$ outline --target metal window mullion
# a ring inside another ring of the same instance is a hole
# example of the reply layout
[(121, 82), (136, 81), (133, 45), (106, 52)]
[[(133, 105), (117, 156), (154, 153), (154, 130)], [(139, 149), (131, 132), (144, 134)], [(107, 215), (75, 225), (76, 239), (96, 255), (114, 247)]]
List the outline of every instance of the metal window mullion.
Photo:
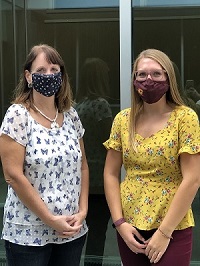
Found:
[[(120, 108), (121, 110), (130, 106), (130, 96), (131, 76), (131, 57), (132, 59), (131, 50), (131, 41), (132, 37), (131, 30), (131, 0), (120, 0), (120, 19), (119, 17), (120, 23)], [(121, 169), (121, 179), (122, 181), (125, 175), (125, 170), (123, 166)]]
[(16, 31), (16, 13), (15, 4), (15, 0), (12, 0), (12, 9), (13, 25), (13, 40), (14, 56), (14, 73), (15, 87), (17, 83), (17, 46)]
[(1, 106), (1, 114), (3, 118), (4, 112), (4, 93), (3, 86), (4, 82), (3, 77), (3, 49), (2, 45), (3, 39), (3, 25), (2, 21), (3, 23), (2, 14), (2, 2), (0, 2), (0, 28), (1, 26), (0, 33), (0, 89), (1, 87), (0, 91), (1, 101), (0, 100)]
[(120, 0), (120, 53), (120, 108), (122, 109), (126, 108), (130, 106), (130, 96), (131, 76), (131, 61), (132, 56), (131, 47), (131, 40), (132, 36), (131, 31), (131, 0)]
[(28, 27), (27, 22), (28, 24), (27, 19), (27, 0), (24, 0), (24, 18), (25, 32), (25, 54), (28, 54)]

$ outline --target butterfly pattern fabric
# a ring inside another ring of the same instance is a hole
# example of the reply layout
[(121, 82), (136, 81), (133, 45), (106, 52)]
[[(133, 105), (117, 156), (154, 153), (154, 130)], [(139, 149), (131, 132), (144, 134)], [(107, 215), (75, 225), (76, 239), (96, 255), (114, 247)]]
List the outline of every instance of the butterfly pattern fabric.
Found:
[[(64, 113), (64, 119), (61, 128), (52, 129), (46, 128), (33, 119), (25, 107), (18, 104), (13, 104), (8, 109), (4, 118), (0, 131), (0, 135), (4, 133), (25, 147), (24, 174), (32, 185), (38, 192), (43, 200), (54, 215), (71, 215), (78, 212), (79, 208), (79, 199), (81, 187), (81, 162), (82, 156), (79, 143), (79, 139), (83, 137), (84, 130), (77, 113), (74, 108)], [(73, 240), (70, 238), (59, 238), (54, 230), (46, 225), (22, 203), (11, 186), (8, 186), (8, 191), (4, 209), (4, 222), (2, 238), (9, 241), (23, 245), (41, 246), (50, 243), (61, 243)], [(81, 230), (73, 239), (77, 238), (85, 234), (88, 229), (85, 220)]]

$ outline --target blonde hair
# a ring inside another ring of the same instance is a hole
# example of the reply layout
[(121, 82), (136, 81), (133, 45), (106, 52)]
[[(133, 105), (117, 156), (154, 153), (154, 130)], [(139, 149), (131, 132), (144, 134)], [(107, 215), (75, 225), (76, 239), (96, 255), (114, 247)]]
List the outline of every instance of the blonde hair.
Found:
[(49, 63), (58, 64), (60, 67), (60, 69), (62, 77), (62, 83), (61, 87), (59, 91), (55, 96), (55, 103), (57, 107), (59, 112), (62, 112), (67, 110), (71, 107), (72, 103), (72, 94), (68, 76), (65, 67), (64, 62), (60, 55), (55, 48), (52, 47), (46, 44), (41, 44), (33, 46), (28, 55), (24, 64), (23, 71), (20, 78), (19, 82), (14, 92), (14, 97), (13, 95), (14, 101), (13, 99), (12, 103), (24, 104), (29, 110), (30, 107), (34, 109), (33, 102), (33, 98), (32, 93), (33, 89), (28, 87), (28, 85), (27, 81), (25, 77), (25, 72), (27, 69), (30, 73), (31, 71), (32, 63), (36, 58), (39, 54), (44, 53), (47, 61)]
[(159, 50), (155, 49), (148, 49), (141, 52), (136, 59), (134, 63), (132, 75), (131, 96), (131, 108), (129, 126), (129, 140), (131, 145), (136, 152), (137, 148), (136, 150), (135, 140), (136, 120), (143, 106), (143, 101), (138, 94), (135, 89), (133, 83), (135, 78), (133, 74), (137, 71), (138, 63), (142, 58), (149, 58), (155, 61), (160, 64), (163, 69), (165, 70), (168, 77), (169, 85), (169, 89), (166, 94), (166, 98), (168, 103), (171, 103), (178, 106), (182, 105), (186, 105), (185, 104), (180, 94), (178, 87), (175, 73), (172, 61), (170, 59), (166, 54)]

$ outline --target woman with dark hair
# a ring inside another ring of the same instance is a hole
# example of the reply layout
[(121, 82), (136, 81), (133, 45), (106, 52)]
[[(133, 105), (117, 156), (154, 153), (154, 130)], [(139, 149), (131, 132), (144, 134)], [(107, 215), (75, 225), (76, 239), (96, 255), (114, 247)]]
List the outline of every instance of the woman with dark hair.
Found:
[[(79, 87), (76, 97), (76, 106), (75, 106), (85, 130), (84, 140), (86, 155), (88, 163), (90, 176), (89, 197), (89, 205), (87, 219), (87, 223), (89, 227), (86, 250), (85, 255), (91, 255), (96, 256), (96, 262), (101, 266), (106, 236), (107, 225), (110, 217), (110, 212), (108, 208), (104, 193), (103, 184), (103, 172), (106, 154), (106, 150), (103, 145), (103, 143), (109, 136), (112, 123), (112, 112), (108, 101), (106, 100), (109, 94), (109, 74), (108, 76), (109, 69), (106, 63), (101, 58), (87, 58), (82, 66)], [(85, 265), (87, 265), (87, 256), (85, 256)], [(97, 245), (93, 244), (98, 241)]]
[(45, 44), (41, 44), (33, 47), (27, 57), (21, 78), (15, 92), (12, 104), (7, 111), (0, 130), (0, 153), (5, 179), (8, 184), (8, 192), (4, 209), (4, 222), (2, 236), (5, 242), (7, 265), (12, 266), (42, 266), (47, 265), (72, 266), (79, 265), (82, 251), (87, 231), (87, 226), (85, 221), (88, 205), (88, 170), (83, 141), (84, 130), (77, 113), (72, 106), (70, 85), (62, 58), (54, 48)]
[[(181, 96), (183, 100), (186, 105), (194, 110), (197, 114), (199, 119), (200, 119), (200, 106), (197, 104), (196, 103), (197, 99), (196, 102), (190, 95), (187, 90), (187, 88), (184, 88), (182, 83), (181, 78), (180, 72), (177, 66), (174, 62), (172, 62), (174, 69), (177, 82), (178, 89)], [(193, 87), (192, 89), (194, 89)]]

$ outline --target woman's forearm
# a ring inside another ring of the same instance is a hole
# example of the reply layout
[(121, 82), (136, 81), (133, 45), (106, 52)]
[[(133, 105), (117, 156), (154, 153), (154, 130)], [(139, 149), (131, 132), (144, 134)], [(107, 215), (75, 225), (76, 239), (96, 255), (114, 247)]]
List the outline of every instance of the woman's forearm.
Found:
[(166, 234), (171, 234), (184, 217), (189, 209), (196, 194), (200, 185), (200, 154), (195, 154), (191, 155), (187, 153), (184, 153), (180, 155), (180, 162), (183, 179), (172, 201), (169, 209), (166, 215), (161, 224), (161, 228), (163, 229)]
[(89, 186), (89, 171), (87, 167), (86, 169), (82, 170), (82, 174), (81, 189), (80, 197), (79, 202), (79, 211), (84, 213), (85, 217), (87, 215), (88, 209), (88, 202)]
[(167, 213), (160, 226), (164, 232), (168, 235), (171, 235), (174, 230), (184, 217), (190, 207), (197, 192), (199, 187), (199, 183), (197, 182), (192, 182), (188, 180), (183, 180), (176, 193), (172, 201), (169, 209)]
[(79, 211), (83, 213), (85, 217), (86, 217), (88, 210), (88, 204), (89, 186), (89, 170), (86, 157), (85, 152), (84, 146), (83, 139), (80, 139), (80, 145), (82, 153), (82, 158), (81, 175), (81, 189), (79, 201)]
[(112, 218), (114, 222), (119, 219), (123, 217), (122, 204), (121, 205), (120, 186), (120, 180), (119, 180), (122, 162), (122, 153), (114, 150), (110, 148), (107, 153), (106, 161), (104, 171), (104, 185), (105, 193), (107, 201), (111, 214)]
[(5, 174), (5, 178), (7, 183), (11, 186), (25, 206), (29, 209), (37, 216), (46, 224), (49, 224), (49, 221), (54, 217), (52, 213), (50, 212), (38, 193), (23, 174), (19, 175), (12, 176), (12, 177)]
[(122, 207), (121, 203), (120, 190), (120, 186), (118, 177), (113, 176), (105, 174), (104, 177), (104, 183), (105, 193), (108, 205), (111, 213), (112, 219), (114, 221), (115, 221), (123, 217)]

